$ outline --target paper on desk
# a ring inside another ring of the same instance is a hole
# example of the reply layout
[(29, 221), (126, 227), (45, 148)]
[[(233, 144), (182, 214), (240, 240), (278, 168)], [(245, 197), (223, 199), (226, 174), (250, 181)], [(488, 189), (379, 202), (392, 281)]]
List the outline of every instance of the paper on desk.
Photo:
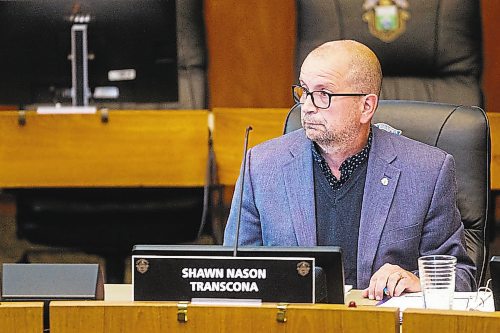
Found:
[(411, 294), (406, 294), (398, 297), (394, 297), (384, 300), (377, 304), (377, 306), (386, 307), (396, 307), (403, 311), (407, 308), (424, 308), (422, 293), (413, 293)]
[[(402, 311), (408, 308), (424, 308), (423, 296), (421, 292), (417, 293), (413, 293), (405, 294), (401, 296), (397, 297), (393, 297), (383, 302), (379, 303), (379, 306), (386, 307), (398, 307)], [(476, 298), (476, 292), (455, 292), (452, 308), (454, 310), (468, 310), (471, 306), (473, 302)], [(494, 311), (494, 305), (492, 297), (483, 297), (485, 300), (485, 302), (479, 306), (473, 308), (479, 311), (492, 312)]]
[(58, 105), (60, 106), (41, 106), (36, 109), (37, 114), (94, 114), (97, 112), (97, 108), (94, 106), (62, 106)]

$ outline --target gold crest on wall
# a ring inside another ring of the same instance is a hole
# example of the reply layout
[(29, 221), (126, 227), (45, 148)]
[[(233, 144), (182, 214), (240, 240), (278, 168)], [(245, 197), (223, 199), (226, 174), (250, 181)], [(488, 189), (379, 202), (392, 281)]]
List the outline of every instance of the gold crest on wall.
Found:
[(382, 41), (388, 43), (393, 41), (406, 31), (406, 22), (410, 17), (408, 10), (409, 4), (407, 0), (366, 0), (363, 5), (364, 14), (362, 16), (363, 21), (367, 22), (371, 34)]

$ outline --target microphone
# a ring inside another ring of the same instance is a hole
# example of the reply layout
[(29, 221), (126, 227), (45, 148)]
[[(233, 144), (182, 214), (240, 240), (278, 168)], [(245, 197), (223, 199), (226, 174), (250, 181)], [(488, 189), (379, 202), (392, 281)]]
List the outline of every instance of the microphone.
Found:
[(240, 170), (240, 175), (241, 183), (239, 197), (238, 217), (237, 219), (235, 239), (233, 254), (233, 258), (237, 256), (238, 245), (239, 239), (239, 233), (241, 221), (242, 207), (243, 194), (244, 184), (246, 169), (246, 161), (248, 146), (248, 142), (249, 132), (253, 129), (250, 124), (246, 129), (244, 140), (243, 162), (243, 166), (241, 172)]

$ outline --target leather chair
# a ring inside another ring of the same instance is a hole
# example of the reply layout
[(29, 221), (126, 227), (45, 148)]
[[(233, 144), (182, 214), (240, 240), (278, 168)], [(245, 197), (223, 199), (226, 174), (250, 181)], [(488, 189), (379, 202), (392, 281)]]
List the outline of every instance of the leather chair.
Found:
[[(480, 1), (474, 0), (378, 1), (356, 0), (297, 0), (297, 19), (298, 23), (296, 72), (300, 73), (300, 67), (307, 54), (313, 49), (326, 41), (342, 39), (354, 39), (367, 45), (376, 53), (381, 62), (384, 73), (384, 78), (382, 86), (381, 99), (415, 100), (479, 106), (483, 105), (481, 86), (482, 59)], [(394, 6), (397, 11), (398, 25), (385, 31), (374, 26), (376, 7), (389, 7)], [(400, 7), (406, 3), (407, 8)]]
[[(99, 255), (105, 258), (107, 283), (123, 283), (125, 260), (130, 254), (134, 244), (171, 244), (192, 241), (196, 239), (205, 224), (208, 204), (208, 185), (204, 187), (184, 188), (29, 188), (7, 191), (15, 196), (17, 209), (17, 233), (19, 238), (28, 240), (33, 243), (65, 248)], [(203, 2), (199, 0), (177, 0), (176, 7), (178, 56), (179, 108), (192, 109), (206, 109), (206, 51), (203, 15)], [(29, 252), (19, 261), (29, 262)]]
[[(490, 134), (488, 121), (485, 113), (480, 107), (475, 107), (426, 102), (408, 101), (381, 100), (372, 122), (373, 124), (384, 123), (402, 131), (402, 135), (442, 149), (453, 155), (456, 163), (456, 175), (458, 187), (458, 205), (464, 226), (468, 253), (476, 265), (477, 269), (476, 278), (479, 286), (484, 284), (487, 265), (488, 251), (487, 229), (488, 225), (488, 202), (490, 187)], [(285, 122), (284, 133), (288, 133), (301, 127), (300, 118), (300, 105), (296, 104), (290, 111)]]

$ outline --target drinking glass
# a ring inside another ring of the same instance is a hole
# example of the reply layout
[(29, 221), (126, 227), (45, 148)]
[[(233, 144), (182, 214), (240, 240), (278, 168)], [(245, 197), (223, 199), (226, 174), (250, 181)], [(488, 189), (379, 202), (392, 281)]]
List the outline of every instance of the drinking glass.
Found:
[(447, 255), (431, 255), (420, 257), (418, 260), (419, 274), (422, 292), (423, 292), (425, 308), (432, 309), (451, 309), (453, 304), (453, 300), (455, 285), (456, 257)]

